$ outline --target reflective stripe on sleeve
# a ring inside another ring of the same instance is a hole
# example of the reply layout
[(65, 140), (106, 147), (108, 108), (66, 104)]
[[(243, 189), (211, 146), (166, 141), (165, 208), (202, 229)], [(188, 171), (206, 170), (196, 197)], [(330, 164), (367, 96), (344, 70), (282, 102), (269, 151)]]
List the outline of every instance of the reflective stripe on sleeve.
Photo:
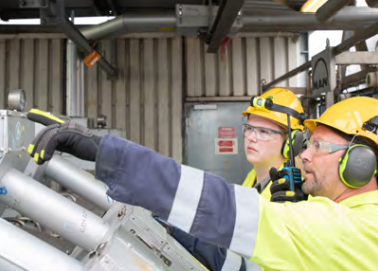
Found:
[(236, 185), (235, 186), (236, 217), (233, 235), (230, 246), (230, 250), (238, 253), (248, 258), (252, 256), (255, 244), (256, 238), (259, 215), (258, 194), (256, 190), (257, 189), (253, 189)]
[(181, 174), (177, 190), (175, 196), (170, 214), (168, 218), (168, 222), (169, 222), (183, 230), (183, 231), (190, 232), (197, 210), (199, 202), (201, 197), (204, 179), (204, 171), (182, 165), (181, 168)]
[(261, 267), (257, 264), (248, 260), (249, 259), (245, 259), (246, 271), (262, 271)]
[(222, 271), (240, 271), (240, 270), (242, 263), (242, 257), (239, 255), (238, 255), (231, 251), (227, 251), (227, 253), (225, 261), (221, 270)]

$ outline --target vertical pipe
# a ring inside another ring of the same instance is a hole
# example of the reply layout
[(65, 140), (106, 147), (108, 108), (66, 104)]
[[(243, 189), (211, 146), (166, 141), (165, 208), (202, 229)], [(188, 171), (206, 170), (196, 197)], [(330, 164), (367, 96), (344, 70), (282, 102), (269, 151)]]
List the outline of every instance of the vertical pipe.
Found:
[(115, 201), (106, 195), (106, 188), (105, 184), (98, 181), (89, 173), (80, 169), (73, 165), (62, 157), (55, 154), (52, 159), (48, 163), (45, 170), (45, 176), (49, 177), (68, 189), (73, 191), (84, 198), (100, 208), (105, 211), (109, 209)]
[[(68, 40), (67, 45), (67, 96), (66, 109), (67, 115), (71, 117), (84, 117), (84, 65), (78, 54), (77, 46), (72, 40)], [(74, 13), (72, 10), (71, 19), (72, 23), (74, 23)]]
[(32, 271), (36, 270), (41, 271), (68, 271), (80, 271), (84, 270), (83, 264), (59, 250), (34, 236), (20, 229), (1, 218), (0, 219), (0, 239), (1, 243), (0, 248), (0, 270), (13, 271)]
[(77, 54), (77, 50), (76, 46), (73, 41), (69, 40), (68, 39), (67, 46), (67, 99), (66, 106), (67, 104), (67, 109), (66, 111), (68, 116), (76, 116), (77, 114), (77, 106), (78, 102), (76, 94), (77, 78), (76, 79), (77, 74), (76, 70)]
[(90, 251), (96, 248), (102, 241), (109, 228), (105, 221), (93, 213), (78, 205), (66, 198), (56, 193), (45, 186), (15, 169), (10, 169), (5, 174), (1, 180), (0, 185), (6, 187), (7, 193), (0, 196), (0, 201), (54, 231), (71, 242), (85, 249)]

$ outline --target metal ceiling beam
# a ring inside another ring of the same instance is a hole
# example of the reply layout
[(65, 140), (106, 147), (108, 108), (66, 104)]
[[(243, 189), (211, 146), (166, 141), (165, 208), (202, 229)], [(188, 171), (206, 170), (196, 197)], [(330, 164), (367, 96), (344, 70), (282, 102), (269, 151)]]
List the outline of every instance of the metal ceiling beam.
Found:
[(220, 5), (217, 15), (210, 31), (208, 43), (208, 48), (207, 53), (217, 53), (219, 49), (224, 41), (227, 35), (230, 31), (232, 26), (240, 13), (242, 7), (244, 3), (244, 0), (223, 0)]
[(316, 14), (316, 18), (321, 22), (325, 22), (330, 20), (336, 13), (346, 6), (350, 4), (353, 0), (329, 0), (317, 10)]
[[(63, 1), (57, 1), (54, 12), (56, 13), (56, 20), (57, 24), (67, 36), (70, 39), (76, 44), (78, 48), (84, 51), (85, 53), (90, 54), (92, 51), (92, 47), (87, 40), (82, 34), (72, 23), (72, 22), (68, 20), (65, 13), (65, 9)], [(106, 73), (111, 77), (116, 77), (116, 71), (106, 60), (106, 59), (102, 57), (98, 61), (98, 65), (105, 70)]]

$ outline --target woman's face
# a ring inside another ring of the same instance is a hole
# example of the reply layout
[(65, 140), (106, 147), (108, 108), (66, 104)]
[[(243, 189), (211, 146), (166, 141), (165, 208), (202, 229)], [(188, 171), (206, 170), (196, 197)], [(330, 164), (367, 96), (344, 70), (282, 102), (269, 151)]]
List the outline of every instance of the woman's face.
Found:
[[(264, 141), (258, 138), (258, 129), (256, 129), (252, 132), (248, 132), (244, 134), (244, 147), (247, 160), (252, 164), (257, 165), (259, 164), (264, 165), (274, 165), (275, 161), (283, 158), (281, 152), (284, 140), (282, 134), (278, 134), (272, 133), (268, 141)], [(274, 122), (268, 119), (262, 117), (251, 115), (248, 120), (247, 124), (254, 127), (266, 128), (277, 131), (282, 131), (278, 125)], [(264, 129), (260, 129), (259, 131), (264, 133)]]

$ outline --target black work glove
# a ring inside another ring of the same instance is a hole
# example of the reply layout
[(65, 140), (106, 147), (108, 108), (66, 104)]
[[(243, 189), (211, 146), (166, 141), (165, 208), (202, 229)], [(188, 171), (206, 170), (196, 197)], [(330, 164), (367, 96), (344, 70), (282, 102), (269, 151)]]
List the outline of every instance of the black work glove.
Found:
[[(286, 201), (295, 202), (306, 200), (308, 199), (308, 195), (303, 193), (302, 188), (303, 183), (301, 177), (300, 170), (295, 167), (289, 167), (284, 169), (278, 172), (276, 168), (271, 168), (270, 172), (270, 176), (273, 182), (270, 188), (271, 194), (271, 202), (284, 202)], [(292, 181), (290, 181), (290, 176), (291, 174)]]
[(35, 162), (40, 165), (51, 159), (55, 151), (55, 150), (68, 153), (80, 159), (91, 161), (95, 161), (99, 144), (100, 144), (101, 137), (95, 135), (88, 129), (76, 123), (72, 122), (64, 123), (64, 121), (42, 111), (32, 109), (27, 116), (28, 119), (38, 122), (42, 124), (51, 124), (42, 130), (29, 146), (28, 153), (33, 157)]

